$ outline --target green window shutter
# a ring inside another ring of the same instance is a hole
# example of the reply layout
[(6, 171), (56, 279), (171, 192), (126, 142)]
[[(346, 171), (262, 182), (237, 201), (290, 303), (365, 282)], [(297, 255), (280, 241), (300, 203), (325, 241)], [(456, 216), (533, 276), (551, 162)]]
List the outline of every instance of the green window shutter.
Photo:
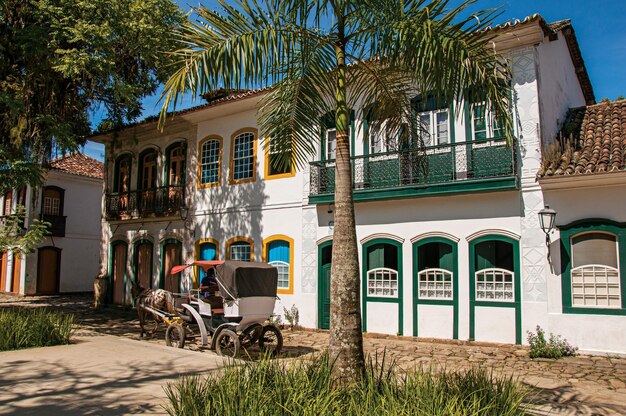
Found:
[(453, 271), (454, 259), (453, 253), (452, 246), (442, 243), (437, 243), (439, 252), (439, 267), (446, 270)]
[(476, 245), (475, 251), (476, 255), (476, 271), (484, 269), (496, 267), (495, 256), (495, 241), (486, 241)]
[(377, 268), (385, 267), (385, 244), (375, 244), (368, 249), (368, 270), (371, 270)]

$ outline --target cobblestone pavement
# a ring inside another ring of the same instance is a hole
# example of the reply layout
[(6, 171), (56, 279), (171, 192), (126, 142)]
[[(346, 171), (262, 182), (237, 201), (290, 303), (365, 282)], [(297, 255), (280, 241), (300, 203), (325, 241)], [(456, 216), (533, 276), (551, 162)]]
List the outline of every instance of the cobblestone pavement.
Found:
[[(385, 354), (387, 360), (394, 360), (403, 370), (418, 367), (436, 370), (461, 370), (473, 367), (483, 367), (491, 370), (495, 374), (515, 377), (532, 389), (532, 401), (537, 404), (536, 414), (573, 415), (626, 415), (626, 358), (620, 357), (579, 355), (558, 360), (530, 359), (526, 347), (512, 345), (457, 341), (447, 341), (367, 334), (364, 340), (366, 354)], [(91, 298), (85, 295), (30, 297), (17, 298), (0, 293), (0, 307), (17, 306), (37, 307), (44, 306), (75, 314), (80, 331), (92, 331), (138, 339), (138, 324), (134, 310), (128, 308), (113, 306), (97, 309), (91, 308)], [(285, 329), (282, 358), (289, 359), (323, 351), (328, 343), (328, 335), (326, 331)], [(163, 343), (163, 327), (149, 342)], [(206, 351), (193, 341), (187, 346), (193, 350)]]

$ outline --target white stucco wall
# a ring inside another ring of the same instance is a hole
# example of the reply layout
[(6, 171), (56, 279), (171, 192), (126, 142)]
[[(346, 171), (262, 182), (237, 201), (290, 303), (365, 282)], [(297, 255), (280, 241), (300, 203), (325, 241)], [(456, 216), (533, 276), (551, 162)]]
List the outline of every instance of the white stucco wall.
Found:
[[(614, 316), (604, 315), (563, 313), (562, 291), (560, 269), (561, 269), (560, 234), (557, 228), (551, 235), (551, 267), (547, 264), (548, 276), (548, 282), (549, 306), (547, 311), (537, 311), (547, 313), (545, 318), (547, 330), (562, 335), (572, 344), (587, 352), (626, 353), (626, 316)], [(557, 211), (556, 227), (569, 224), (575, 221), (590, 219), (604, 219), (622, 223), (626, 222), (626, 201), (622, 200), (626, 192), (626, 185), (606, 185), (598, 184), (579, 189), (574, 188), (546, 190), (544, 192), (546, 202)], [(626, 301), (622, 298), (622, 305)]]
[(538, 62), (539, 89), (541, 120), (541, 133), (544, 143), (550, 141), (556, 137), (565, 119), (568, 109), (582, 106), (586, 104), (563, 33), (559, 31), (557, 40), (551, 41), (546, 37), (543, 42), (537, 46)]

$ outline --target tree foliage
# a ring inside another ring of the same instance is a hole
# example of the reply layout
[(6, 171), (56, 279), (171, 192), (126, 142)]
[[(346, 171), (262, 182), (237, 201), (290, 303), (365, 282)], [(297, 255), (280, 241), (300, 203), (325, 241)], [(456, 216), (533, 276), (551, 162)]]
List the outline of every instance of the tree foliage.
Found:
[(141, 99), (148, 94), (154, 93), (159, 84), (166, 79), (169, 56), (166, 52), (176, 49), (172, 33), (185, 17), (172, 0), (0, 0), (0, 167), (0, 184), (36, 180), (38, 169), (54, 151), (65, 152), (75, 150), (83, 143), (90, 132), (89, 111), (98, 110), (104, 112), (108, 127), (117, 127), (141, 115)]
[(334, 115), (336, 131), (334, 238), (332, 255), (329, 353), (335, 364), (333, 370), (342, 382), (350, 382), (364, 374), (359, 291), (360, 282), (350, 158), (349, 115), (351, 109), (370, 109), (371, 130), (384, 129), (390, 135), (397, 137), (407, 130), (411, 140), (422, 147), (413, 99), (418, 94), (431, 95), (442, 103), (487, 101), (495, 113), (506, 137), (512, 138), (513, 127), (509, 114), (511, 95), (508, 68), (492, 46), (493, 33), (487, 29), (498, 15), (498, 10), (487, 10), (469, 14), (466, 8), (476, 0), (461, 1), (456, 7), (447, 0), (218, 0), (220, 11), (201, 7), (194, 10), (199, 20), (184, 23), (180, 35), (186, 46), (177, 51), (175, 71), (164, 87), (161, 126), (165, 122), (168, 111), (182, 100), (183, 94), (197, 95), (220, 88), (268, 88), (260, 102), (257, 117), (262, 136), (270, 139), (280, 165), (289, 166), (294, 160), (301, 166), (309, 161), (319, 147), (321, 118), (329, 113)]
[(29, 254), (35, 250), (48, 231), (50, 223), (37, 219), (33, 219), (30, 223), (28, 230), (24, 228), (26, 214), (25, 207), (17, 204), (15, 213), (4, 216), (0, 225), (0, 252), (13, 252), (17, 254)]

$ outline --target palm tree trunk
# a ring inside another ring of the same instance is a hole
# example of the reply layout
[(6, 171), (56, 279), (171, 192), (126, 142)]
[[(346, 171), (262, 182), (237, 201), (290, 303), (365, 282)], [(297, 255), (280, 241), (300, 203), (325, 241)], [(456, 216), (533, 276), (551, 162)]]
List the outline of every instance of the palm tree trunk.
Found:
[(354, 208), (352, 193), (352, 176), (350, 158), (349, 130), (350, 118), (346, 98), (347, 94), (346, 81), (345, 46), (340, 38), (336, 51), (338, 70), (336, 93), (337, 108), (336, 115), (336, 156), (335, 179), (335, 208), (331, 278), (329, 355), (334, 364), (333, 371), (339, 383), (347, 384), (361, 377), (364, 372), (364, 361), (360, 301), (360, 284)]

